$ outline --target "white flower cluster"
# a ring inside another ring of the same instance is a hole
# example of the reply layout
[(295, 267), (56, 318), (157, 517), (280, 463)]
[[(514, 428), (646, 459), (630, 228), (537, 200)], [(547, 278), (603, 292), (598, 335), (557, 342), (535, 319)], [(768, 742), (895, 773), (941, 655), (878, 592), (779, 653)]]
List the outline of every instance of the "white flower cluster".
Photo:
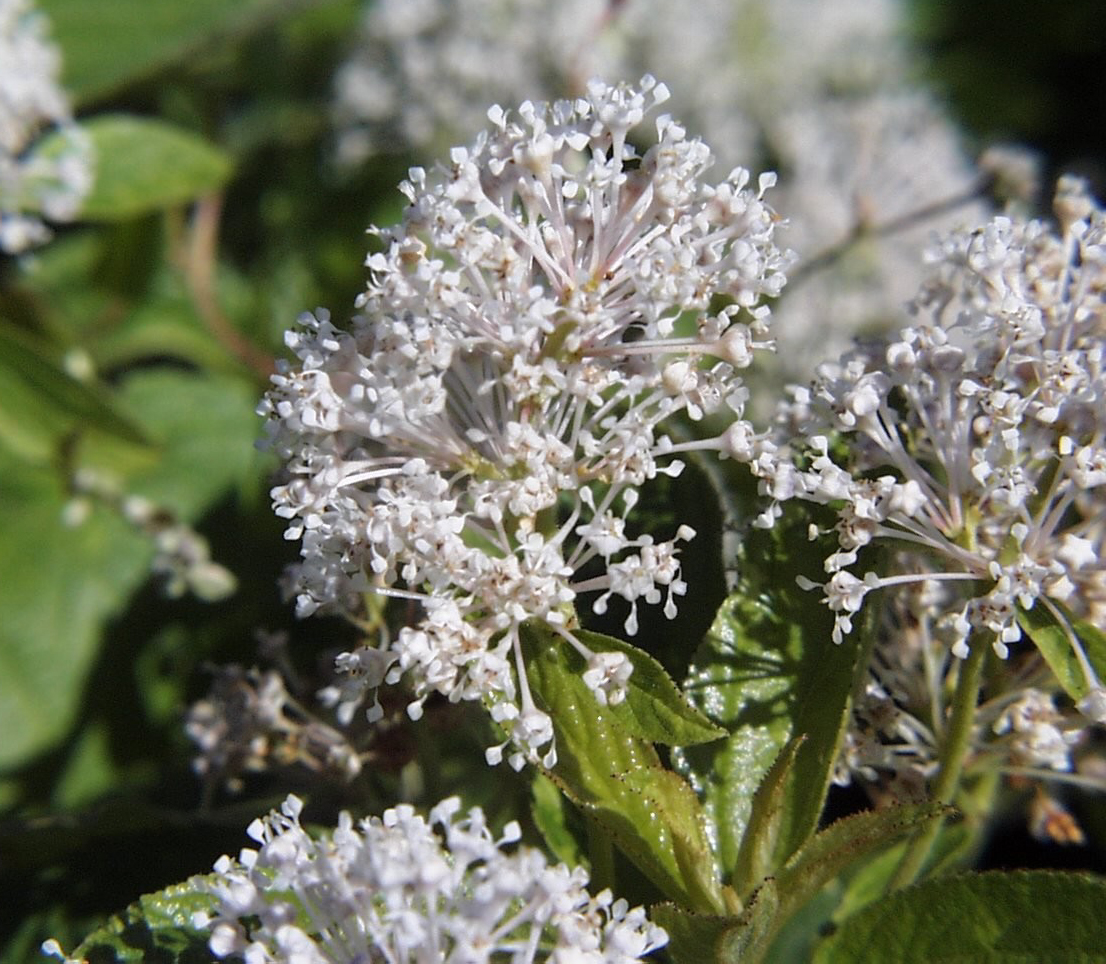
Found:
[(587, 79), (595, 75), (612, 76), (596, 58), (608, 13), (608, 0), (566, 0), (555, 5), (535, 0), (384, 0), (366, 4), (357, 44), (335, 78), (334, 120), (339, 130), (339, 159), (346, 163), (358, 162), (372, 152), (441, 146), (455, 139), (469, 139), (484, 126), (486, 104), (524, 99), (548, 99), (582, 93)]
[(918, 254), (938, 231), (942, 233), (985, 220), (991, 212), (971, 195), (978, 193), (982, 180), (963, 153), (956, 129), (925, 91), (894, 88), (874, 90), (862, 96), (797, 103), (774, 120), (771, 152), (780, 158), (781, 180), (777, 206), (788, 215), (787, 243), (803, 254), (804, 260), (776, 309), (777, 369), (786, 377), (808, 379), (819, 361), (845, 351), (856, 338), (884, 334), (897, 324), (902, 304), (914, 295), (924, 277)]
[[(805, 0), (701, 0), (692, 16), (678, 6), (656, 0), (572, 0), (554, 5), (535, 0), (377, 0), (365, 6), (358, 42), (336, 77), (335, 119), (341, 133), (339, 151), (346, 160), (358, 160), (370, 152), (431, 145), (445, 137), (471, 137), (483, 124), (482, 104), (518, 97), (549, 98), (583, 93), (588, 78), (625, 79), (649, 70), (686, 88), (680, 114), (712, 134), (712, 143), (728, 164), (755, 153), (762, 130), (792, 108), (839, 93), (853, 95), (902, 80), (907, 65), (899, 36), (904, 11), (896, 0), (831, 0), (813, 7)], [(709, 69), (712, 83), (703, 83)]]
[[(936, 773), (949, 722), (948, 698), (954, 691), (960, 663), (934, 628), (934, 617), (945, 600), (941, 584), (920, 582), (900, 587), (883, 608), (864, 690), (856, 700), (835, 771), (834, 782), (846, 786), (858, 775), (868, 786), (879, 785), (900, 800), (924, 799), (926, 781)], [(984, 761), (1010, 775), (1033, 778), (1041, 784), (1073, 782), (1102, 789), (1102, 779), (1095, 776), (1096, 756), (1087, 739), (1089, 729), (1086, 718), (1072, 709), (1061, 710), (1057, 705), (1054, 676), (1039, 660), (1026, 659), (1004, 663), (1000, 671), (988, 674), (985, 696), (976, 706), (969, 741), (968, 761)]]
[(478, 807), (458, 819), (461, 802), (454, 797), (437, 804), (426, 821), (405, 804), (355, 824), (345, 812), (334, 830), (315, 840), (300, 827), (301, 801), (291, 795), (277, 812), (253, 823), (247, 831), (260, 848), (243, 850), (238, 861), (220, 857), (209, 886), (218, 903), (215, 914), (198, 913), (193, 926), (211, 929), (210, 948), (218, 958), (240, 953), (248, 964), (342, 964), (377, 961), (393, 964), (509, 960), (521, 964), (537, 961), (625, 964), (638, 960), (668, 942), (664, 930), (650, 923), (641, 907), (632, 909), (606, 891), (591, 897), (584, 869), (549, 865), (542, 852), (522, 846), (508, 854), (505, 848), (520, 838), (519, 824), (511, 822), (496, 841)]
[[(409, 673), (415, 687), (414, 717), (430, 693), (491, 702), (493, 717), (509, 731), (516, 768), (547, 744), (546, 765), (553, 762), (552, 723), (530, 697), (518, 629), (526, 620), (541, 620), (589, 660), (584, 678), (602, 703), (622, 700), (631, 666), (624, 656), (591, 652), (573, 635), (574, 602), (579, 593), (598, 592), (597, 613), (616, 595), (630, 604), (626, 633), (637, 632), (637, 602), (664, 603), (670, 619), (684, 590), (676, 548), (695, 533), (681, 525), (671, 540), (630, 534), (638, 487), (658, 474), (678, 475), (682, 466), (660, 424), (678, 414), (740, 420), (745, 394), (738, 373), (763, 343), (769, 312), (760, 299), (780, 293), (789, 259), (772, 241), (777, 218), (761, 197), (774, 178), (763, 174), (755, 191), (742, 168), (714, 187), (700, 182), (712, 152), (665, 114), (655, 119), (656, 142), (641, 154), (632, 144), (646, 116), (668, 93), (648, 76), (637, 87), (590, 84), (586, 96), (549, 105), (523, 104), (515, 116), (493, 107), (490, 127), (434, 178), (416, 167), (401, 188), (410, 202), (401, 226), (373, 230), (385, 249), (369, 257), (370, 280), (351, 333), (339, 331), (322, 311), (287, 336), (300, 364), (280, 371), (260, 411), (269, 416), (269, 444), (286, 461), (289, 481), (272, 492), (277, 513), (290, 520), (287, 536), (304, 540), (297, 584), (299, 612), (356, 606), (356, 593), (376, 590), (418, 601), (424, 617), (400, 632), (386, 657), (350, 653), (367, 689)], [(489, 762), (498, 761), (505, 745), (489, 750)]]
[[(981, 229), (953, 234), (929, 253), (930, 275), (913, 306), (918, 320), (888, 344), (867, 346), (821, 367), (810, 391), (800, 390), (786, 414), (789, 427), (782, 440), (757, 439), (743, 455), (773, 500), (800, 498), (834, 507), (838, 548), (825, 561), (824, 599), (837, 614), (835, 640), (851, 630), (853, 618), (872, 589), (921, 583), (943, 587), (932, 595), (931, 610), (952, 635), (952, 653), (967, 656), (971, 634), (990, 640), (1001, 658), (1022, 638), (1017, 611), (1043, 605), (1064, 628), (1091, 693), (1079, 706), (1089, 718), (1106, 722), (1106, 693), (1071, 626), (1070, 614), (1106, 626), (1104, 540), (1106, 533), (1106, 372), (1103, 361), (1106, 314), (1106, 216), (1076, 179), (1065, 178), (1059, 184), (1055, 205), (1059, 233), (1040, 222), (998, 217)], [(866, 546), (882, 542), (901, 551), (888, 557), (892, 573), (850, 572)], [(775, 502), (760, 521), (769, 525), (780, 507)]]
[(179, 598), (188, 593), (205, 602), (217, 602), (233, 595), (237, 588), (237, 580), (232, 572), (212, 559), (208, 542), (201, 534), (175, 516), (172, 511), (141, 496), (126, 493), (119, 480), (109, 473), (83, 468), (73, 473), (69, 481), (72, 497), (65, 507), (64, 520), (70, 526), (81, 525), (96, 505), (107, 506), (149, 539), (155, 551), (150, 564), (151, 573), (161, 578), (164, 593), (171, 598)]
[[(41, 217), (60, 222), (74, 219), (91, 185), (91, 144), (73, 123), (66, 95), (59, 85), (60, 57), (57, 48), (47, 39), (45, 18), (32, 8), (30, 0), (0, 0), (0, 252), (16, 254), (47, 240), (50, 235)], [(61, 141), (48, 151), (37, 149), (36, 140), (47, 129), (55, 129)]]
[(1008, 737), (1010, 758), (1024, 765), (1063, 771), (1072, 770), (1071, 751), (1082, 735), (1078, 729), (1067, 729), (1051, 695), (1036, 689), (1027, 689), (1018, 699), (1006, 706), (992, 727), (995, 734)]
[(341, 161), (354, 162), (373, 152), (441, 144), (443, 138), (468, 137), (484, 123), (480, 105), (515, 98), (551, 99), (578, 95), (589, 77), (626, 81), (647, 72), (665, 78), (674, 91), (673, 109), (692, 132), (708, 138), (723, 166), (759, 164), (781, 172), (776, 207), (789, 213), (787, 244), (803, 254), (802, 283), (790, 287), (777, 307), (778, 368), (793, 378), (807, 378), (817, 360), (842, 351), (859, 331), (887, 330), (922, 278), (916, 255), (933, 230), (946, 231), (987, 217), (981, 205), (964, 204), (980, 183), (950, 123), (932, 98), (918, 88), (906, 43), (907, 4), (893, 0), (700, 0), (693, 9), (665, 0), (375, 0), (366, 6), (360, 40), (336, 78), (335, 116)]

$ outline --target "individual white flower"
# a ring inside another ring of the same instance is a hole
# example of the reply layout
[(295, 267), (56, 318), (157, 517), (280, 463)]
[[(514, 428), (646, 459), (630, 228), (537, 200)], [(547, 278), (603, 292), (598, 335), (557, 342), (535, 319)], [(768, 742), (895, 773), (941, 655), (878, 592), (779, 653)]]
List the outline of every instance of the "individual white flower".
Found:
[[(276, 510), (303, 545), (296, 585), (299, 612), (355, 608), (358, 592), (380, 591), (421, 603), (423, 617), (397, 634), (389, 682), (408, 674), (415, 688), (414, 716), (431, 693), (501, 705), (494, 713), (520, 751), (508, 758), (516, 767), (551, 742), (552, 727), (529, 693), (518, 631), (527, 620), (539, 620), (596, 666), (595, 654), (574, 636), (574, 602), (580, 593), (598, 593), (597, 612), (616, 596), (629, 604), (626, 633), (637, 632), (637, 603), (663, 603), (669, 618), (685, 589), (676, 549), (695, 532), (681, 525), (670, 539), (634, 533), (630, 513), (645, 482), (683, 469), (662, 424), (674, 417), (740, 419), (746, 394), (738, 374), (765, 340), (769, 315), (761, 299), (779, 294), (789, 259), (773, 242), (777, 219), (762, 197), (774, 178), (763, 174), (755, 191), (744, 168), (714, 186), (702, 181), (712, 153), (666, 114), (655, 119), (656, 143), (639, 153), (647, 115), (667, 98), (667, 90), (647, 76), (638, 87), (594, 83), (577, 100), (488, 111), (492, 125), (434, 176), (416, 167), (401, 188), (410, 201), (401, 226), (373, 230), (384, 249), (369, 256), (370, 279), (351, 332), (339, 331), (322, 311), (287, 336), (300, 364), (282, 369), (260, 411), (269, 416), (269, 443), (287, 463), (288, 482), (273, 491)], [(604, 703), (621, 699), (630, 669), (612, 655), (584, 678)]]
[[(49, 232), (42, 219), (67, 222), (77, 215), (80, 205), (91, 186), (91, 147), (86, 136), (74, 125), (66, 95), (59, 85), (60, 53), (47, 37), (46, 21), (29, 0), (0, 0), (0, 250), (14, 255), (49, 239)], [(37, 149), (37, 139), (48, 130), (56, 130), (61, 142), (48, 152)]]
[[(1106, 328), (1106, 216), (1079, 181), (1061, 179), (1056, 199), (1057, 232), (1042, 222), (999, 217), (975, 231), (953, 233), (929, 252), (930, 273), (913, 306), (917, 321), (889, 344), (873, 343), (820, 368), (810, 392), (780, 420), (787, 436), (743, 452), (766, 495), (779, 499), (777, 475), (787, 479), (786, 495), (835, 507), (838, 549), (825, 560), (827, 603), (838, 612), (837, 634), (848, 632), (862, 597), (859, 577), (840, 582), (869, 541), (899, 548), (887, 573), (864, 575), (863, 591), (921, 583), (943, 583), (948, 591), (930, 615), (950, 627), (953, 654), (966, 656), (971, 632), (990, 640), (1000, 658), (1022, 637), (1017, 612), (1043, 606), (1066, 631), (1090, 692), (1083, 709), (1092, 719), (1105, 719), (1095, 701), (1103, 688), (1072, 627), (1068, 612), (1103, 627), (1105, 518), (1101, 466), (1106, 464), (1106, 374), (1103, 367), (1103, 339)], [(840, 449), (826, 442), (837, 432)]]
[(344, 812), (336, 828), (314, 839), (300, 826), (301, 801), (290, 795), (281, 808), (248, 828), (259, 848), (243, 850), (237, 861), (221, 857), (207, 885), (215, 901), (214, 913), (197, 913), (193, 926), (211, 930), (209, 946), (217, 958), (241, 953), (246, 960), (279, 964), (347, 964), (352, 961), (382, 961), (391, 964), (430, 964), (441, 961), (488, 962), (507, 958), (519, 964), (541, 961), (587, 961), (631, 964), (667, 943), (667, 935), (637, 908), (605, 891), (592, 897), (586, 889), (588, 878), (584, 869), (549, 865), (542, 852), (523, 846), (508, 850), (522, 835), (518, 823), (510, 823), (497, 840), (478, 807), (461, 816), (459, 798), (444, 799), (425, 819), (406, 804), (356, 823)]

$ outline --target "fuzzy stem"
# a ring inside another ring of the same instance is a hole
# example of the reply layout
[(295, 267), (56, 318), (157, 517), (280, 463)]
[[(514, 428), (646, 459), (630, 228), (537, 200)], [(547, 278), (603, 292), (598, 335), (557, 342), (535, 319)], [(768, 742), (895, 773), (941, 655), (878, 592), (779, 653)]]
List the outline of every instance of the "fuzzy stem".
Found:
[[(956, 797), (969, 748), (987, 647), (985, 643), (977, 637), (961, 667), (954, 694), (938, 772), (932, 794), (935, 802), (951, 805)], [(908, 844), (902, 860), (890, 884), (890, 890), (896, 890), (908, 886), (916, 880), (930, 854), (944, 821), (943, 815), (930, 820)]]

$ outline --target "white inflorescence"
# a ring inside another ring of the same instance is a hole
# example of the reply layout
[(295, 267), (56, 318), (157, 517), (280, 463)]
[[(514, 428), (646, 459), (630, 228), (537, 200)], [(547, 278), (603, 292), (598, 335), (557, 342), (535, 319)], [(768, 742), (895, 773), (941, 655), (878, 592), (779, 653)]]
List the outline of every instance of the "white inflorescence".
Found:
[(592, 653), (573, 635), (574, 601), (580, 592), (598, 592), (597, 612), (614, 596), (629, 602), (626, 632), (637, 632), (637, 603), (661, 603), (670, 618), (684, 590), (676, 548), (695, 533), (681, 525), (671, 540), (632, 534), (628, 517), (646, 480), (682, 471), (660, 423), (674, 416), (722, 415), (740, 426), (745, 393), (738, 375), (765, 337), (769, 312), (760, 299), (779, 293), (789, 258), (772, 243), (777, 218), (761, 197), (774, 178), (763, 174), (755, 191), (742, 168), (714, 187), (699, 180), (712, 159), (708, 148), (665, 114), (655, 119), (656, 142), (641, 154), (631, 142), (668, 91), (648, 76), (636, 88), (593, 83), (579, 100), (488, 111), (492, 126), (433, 177), (416, 167), (401, 188), (410, 202), (401, 226), (373, 230), (385, 249), (369, 257), (370, 280), (351, 332), (335, 329), (324, 311), (304, 318), (287, 340), (300, 363), (279, 373), (261, 411), (269, 416), (270, 444), (287, 462), (289, 481), (273, 491), (276, 509), (304, 545), (296, 582), (299, 613), (356, 606), (356, 594), (374, 589), (419, 601), (423, 618), (400, 633), (386, 658), (354, 654), (367, 689), (409, 673), (415, 687), (414, 717), (430, 693), (487, 701), (516, 746), (512, 766), (552, 745), (552, 723), (530, 698), (518, 632), (526, 620), (540, 620), (588, 659), (586, 681), (602, 703), (622, 700), (630, 667), (625, 657)]
[[(45, 18), (33, 9), (29, 0), (0, 0), (0, 252), (18, 253), (47, 240), (50, 235), (41, 217), (56, 221), (72, 221), (91, 185), (91, 149), (86, 137), (73, 125), (67, 98), (58, 83), (61, 56), (47, 38)], [(36, 150), (36, 139), (47, 129), (55, 129), (62, 142), (49, 152)]]
[(550, 98), (581, 93), (589, 76), (615, 80), (638, 76), (645, 70), (679, 82), (681, 117), (712, 133), (713, 148), (730, 163), (759, 149), (758, 141), (785, 112), (838, 95), (848, 98), (900, 83), (908, 74), (908, 60), (900, 36), (905, 16), (898, 0), (828, 0), (814, 7), (805, 0), (701, 0), (691, 17), (679, 5), (656, 0), (568, 0), (554, 5), (537, 0), (376, 0), (366, 4), (356, 46), (336, 77), (334, 115), (340, 134), (339, 153), (347, 160), (357, 160), (372, 152), (433, 145), (443, 136), (469, 136), (483, 124), (479, 105), (511, 97)]
[[(1079, 707), (1091, 719), (1106, 721), (1106, 694), (1071, 627), (1069, 614), (1106, 626), (1106, 569), (1103, 562), (1106, 478), (1106, 373), (1103, 366), (1106, 280), (1106, 218), (1080, 181), (1062, 179), (1055, 204), (1059, 233), (1040, 222), (998, 217), (978, 230), (953, 234), (929, 253), (929, 277), (913, 305), (918, 321), (884, 346), (863, 348), (821, 368), (810, 392), (801, 391), (787, 418), (800, 435), (787, 441), (756, 439), (742, 453), (774, 500), (796, 497), (836, 507), (838, 548), (825, 561), (824, 601), (837, 613), (835, 639), (851, 631), (854, 616), (872, 589), (926, 583), (935, 588), (928, 608), (943, 618), (955, 656), (966, 656), (970, 633), (989, 640), (1001, 658), (1022, 637), (1017, 611), (1043, 605), (1064, 628), (1090, 691)], [(881, 539), (897, 549), (887, 574), (850, 572), (862, 548)], [(779, 508), (774, 504), (761, 520), (768, 525)]]
[(506, 852), (521, 834), (517, 823), (509, 824), (497, 841), (478, 807), (459, 817), (460, 801), (454, 797), (437, 804), (427, 821), (406, 804), (355, 824), (348, 813), (342, 813), (337, 828), (315, 840), (299, 824), (302, 802), (290, 796), (279, 811), (253, 823), (248, 832), (260, 848), (243, 850), (238, 860), (220, 858), (209, 887), (217, 902), (214, 914), (198, 913), (194, 926), (211, 929), (210, 948), (218, 958), (240, 953), (250, 964), (342, 964), (377, 961), (389, 964), (429, 964), (442, 961), (486, 962), (585, 961), (597, 964), (631, 964), (668, 942), (664, 930), (650, 923), (643, 910), (614, 899), (608, 890), (592, 897), (586, 890), (588, 878), (584, 869), (549, 865), (541, 852), (525, 847)]
[[(868, 683), (855, 701), (834, 776), (835, 782), (848, 785), (857, 774), (866, 782), (879, 781), (899, 799), (924, 799), (926, 782), (937, 772), (948, 725), (948, 697), (955, 689), (960, 664), (935, 624), (950, 598), (941, 582), (915, 582), (897, 587), (893, 596), (884, 599), (877, 635), (867, 667)], [(988, 674), (985, 698), (976, 706), (970, 736), (969, 759), (996, 764), (1007, 772), (1051, 783), (1071, 778), (1092, 785), (1094, 778), (1077, 755), (1092, 727), (1085, 716), (1070, 708), (1060, 709), (1052, 692), (1057, 685), (1047, 666), (1025, 659), (1006, 663), (1000, 671)]]
[(484, 123), (479, 105), (511, 98), (552, 99), (578, 95), (589, 76), (626, 81), (647, 72), (665, 78), (674, 90), (671, 109), (691, 132), (707, 137), (722, 166), (764, 164), (781, 172), (774, 204), (789, 215), (785, 241), (805, 258), (773, 312), (780, 349), (769, 370), (805, 381), (818, 361), (845, 350), (858, 332), (891, 331), (902, 303), (916, 291), (922, 275), (916, 254), (932, 235), (987, 218), (983, 204), (965, 202), (981, 183), (950, 122), (934, 99), (918, 88), (908, 44), (909, 4), (891, 0), (699, 0), (691, 16), (683, 4), (652, 0), (375, 0), (367, 4), (358, 42), (336, 78), (335, 118), (339, 161), (350, 163), (375, 153), (465, 140)]

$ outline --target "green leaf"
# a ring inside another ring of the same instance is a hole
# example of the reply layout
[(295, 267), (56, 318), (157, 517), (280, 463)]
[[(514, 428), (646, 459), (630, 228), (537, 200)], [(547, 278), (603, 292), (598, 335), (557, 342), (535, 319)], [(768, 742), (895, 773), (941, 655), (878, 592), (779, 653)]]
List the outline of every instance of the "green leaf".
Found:
[[(908, 845), (908, 841), (901, 841), (850, 870), (845, 881), (838, 906), (832, 913), (833, 920), (839, 922), (886, 895)], [(921, 876), (928, 877), (967, 866), (969, 860), (982, 845), (977, 830), (967, 819), (956, 822), (946, 822), (941, 829), (928, 861), (924, 866)]]
[(556, 859), (570, 866), (586, 864), (586, 858), (582, 853), (576, 838), (569, 825), (570, 816), (566, 811), (565, 799), (551, 779), (541, 773), (537, 773), (532, 784), (532, 817), (547, 847)]
[(839, 875), (860, 859), (881, 851), (902, 839), (931, 820), (947, 817), (955, 812), (952, 808), (934, 803), (891, 806), (856, 814), (836, 821), (810, 838), (777, 874), (786, 908), (794, 908), (811, 897), (826, 883)]
[[(1027, 633), (1050, 667), (1066, 693), (1077, 703), (1090, 693), (1090, 685), (1066, 631), (1048, 606), (1039, 603), (1028, 610), (1018, 608), (1018, 624)], [(1106, 679), (1106, 637), (1100, 629), (1086, 622), (1071, 620), (1065, 611), (1064, 616), (1068, 621), (1094, 671), (1100, 680)]]
[(80, 381), (69, 374), (55, 360), (56, 352), (46, 343), (15, 327), (0, 321), (0, 440), (21, 456), (31, 461), (43, 463), (58, 457), (60, 447), (73, 433), (107, 435), (124, 444), (140, 448), (148, 446), (148, 440), (139, 426), (119, 411), (109, 393), (100, 386)]
[(889, 846), (948, 809), (939, 805), (928, 805), (893, 807), (860, 813), (838, 821), (811, 837), (775, 875), (760, 882), (741, 917), (740, 926), (732, 935), (732, 948), (737, 960), (747, 964), (759, 961), (768, 953), (774, 940), (786, 923), (794, 919), (825, 886), (859, 861)]
[(685, 687), (689, 700), (730, 733), (729, 738), (712, 745), (681, 750), (674, 758), (702, 799), (724, 875), (734, 870), (750, 818), (755, 792), (786, 745), (797, 737), (805, 738), (795, 751), (782, 797), (772, 805), (779, 815), (775, 846), (776, 862), (783, 861), (807, 839), (817, 825), (848, 716), (855, 669), (861, 646), (859, 631), (837, 646), (831, 640), (833, 616), (816, 595), (797, 588), (796, 575), (812, 573), (822, 555), (811, 550), (806, 531), (809, 517), (783, 518), (773, 531), (752, 530), (741, 549), (739, 589), (725, 601), (696, 656)]
[(582, 679), (583, 658), (551, 629), (541, 624), (524, 624), (521, 633), (528, 680), (536, 700), (553, 718), (559, 761), (550, 776), (568, 797), (600, 826), (620, 850), (668, 897), (687, 907), (708, 911), (722, 911), (726, 907), (704, 832), (698, 801), (689, 786), (676, 774), (664, 768), (652, 743), (627, 730), (609, 708), (600, 706)]
[(770, 768), (754, 794), (749, 820), (733, 872), (731, 883), (738, 894), (749, 894), (791, 854), (780, 854), (780, 834), (783, 824), (789, 795), (788, 788), (796, 756), (806, 737), (800, 736), (790, 741)]
[[(654, 743), (689, 746), (716, 740), (726, 735), (726, 730), (713, 722), (695, 706), (691, 705), (662, 666), (649, 654), (617, 638), (578, 628), (573, 633), (581, 643), (596, 652), (618, 652), (624, 654), (634, 666), (628, 682), (626, 700), (608, 709), (619, 723), (635, 736)], [(582, 657), (575, 661), (581, 673), (586, 669)]]
[(130, 488), (190, 521), (231, 489), (254, 485), (260, 479), (262, 462), (254, 445), (260, 431), (260, 421), (255, 412), (257, 398), (252, 382), (227, 376), (201, 375), (173, 370), (152, 370), (133, 373), (122, 386), (121, 399), (134, 414), (143, 418), (148, 434), (162, 445), (164, 454), (156, 469), (131, 477)]
[(810, 961), (814, 948), (820, 941), (830, 923), (833, 912), (840, 902), (843, 886), (840, 881), (832, 881), (793, 914), (778, 922), (778, 928), (763, 958), (763, 964), (791, 964)]
[(82, 220), (118, 221), (186, 202), (220, 189), (230, 177), (232, 169), (230, 157), (218, 148), (195, 134), (160, 120), (124, 115), (102, 115), (81, 124), (91, 138), (95, 152), (94, 183), (79, 213)]
[(934, 878), (883, 899), (844, 921), (834, 935), (819, 948), (814, 959), (819, 964), (865, 964), (872, 961), (894, 961), (898, 964), (969, 964), (1025, 964), (1048, 961), (1082, 964), (1106, 961), (1106, 880), (1088, 875), (1038, 871), (1019, 871), (1009, 873), (993, 872)]
[(110, 919), (107, 924), (87, 937), (71, 955), (77, 959), (85, 958), (91, 964), (121, 964), (127, 962), (159, 961), (165, 964), (185, 964), (211, 960), (207, 947), (208, 933), (192, 927), (192, 915), (198, 912), (214, 910), (213, 897), (204, 886), (202, 878), (193, 878), (188, 881), (142, 897), (121, 914)]
[[(74, 528), (63, 523), (69, 496), (59, 472), (27, 465), (0, 452), (0, 573), (0, 612), (0, 734), (0, 770), (9, 769), (56, 743), (72, 724), (79, 707), (86, 677), (99, 649), (101, 628), (145, 579), (151, 551), (148, 542), (107, 507), (95, 507), (88, 519)], [(233, 379), (200, 376), (178, 371), (135, 372), (120, 388), (120, 409), (128, 410), (145, 435), (161, 445), (158, 463), (126, 480), (127, 487), (191, 522), (234, 486), (256, 485), (259, 468), (252, 445), (257, 429), (252, 387)]]
[(53, 36), (63, 50), (63, 83), (79, 102), (98, 98), (131, 81), (141, 79), (195, 51), (215, 37), (233, 31), (243, 31), (278, 12), (287, 11), (292, 5), (286, 0), (238, 0), (233, 4), (222, 0), (113, 0), (109, 3), (90, 3), (86, 0), (41, 0), (39, 6), (50, 16)]
[(704, 964), (711, 961), (719, 964), (735, 960), (730, 948), (734, 935), (741, 926), (739, 917), (698, 913), (692, 912), (671, 903), (664, 903), (650, 908), (650, 918), (665, 929), (670, 939), (664, 951), (677, 964)]

